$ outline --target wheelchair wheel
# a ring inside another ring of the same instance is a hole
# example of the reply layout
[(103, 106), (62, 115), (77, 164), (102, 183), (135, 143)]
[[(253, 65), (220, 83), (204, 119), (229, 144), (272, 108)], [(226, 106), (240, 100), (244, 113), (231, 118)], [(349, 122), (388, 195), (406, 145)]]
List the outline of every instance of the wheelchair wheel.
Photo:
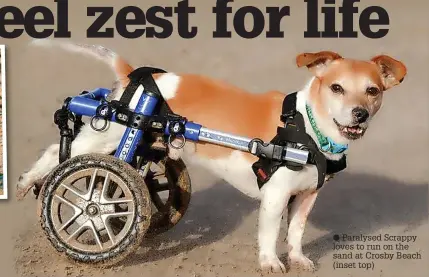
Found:
[(146, 175), (145, 180), (149, 190), (152, 202), (152, 212), (151, 223), (147, 234), (153, 236), (164, 232), (170, 229), (178, 223), (185, 214), (189, 204), (191, 196), (191, 180), (186, 166), (182, 160), (173, 160), (167, 157), (164, 149), (151, 149), (158, 152), (155, 156), (159, 156), (159, 159), (154, 159)]
[(97, 154), (88, 154), (71, 158), (55, 168), (47, 178), (44, 186), (41, 211), (41, 223), (45, 233), (52, 244), (56, 249), (75, 261), (86, 263), (108, 265), (116, 264), (139, 247), (149, 227), (151, 218), (151, 205), (149, 192), (143, 179), (136, 170), (126, 163), (110, 156)]

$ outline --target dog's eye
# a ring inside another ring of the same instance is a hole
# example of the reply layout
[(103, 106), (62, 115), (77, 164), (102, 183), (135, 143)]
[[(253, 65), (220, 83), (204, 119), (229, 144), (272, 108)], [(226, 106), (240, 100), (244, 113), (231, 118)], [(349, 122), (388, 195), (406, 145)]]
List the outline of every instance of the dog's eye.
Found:
[(337, 84), (332, 84), (334, 85), (331, 85), (330, 89), (331, 87), (331, 89), (334, 93), (338, 93), (343, 94), (344, 92), (344, 91), (343, 87)]
[(372, 96), (377, 96), (380, 92), (380, 90), (378, 88), (374, 87), (370, 87), (366, 89), (367, 94), (368, 94)]

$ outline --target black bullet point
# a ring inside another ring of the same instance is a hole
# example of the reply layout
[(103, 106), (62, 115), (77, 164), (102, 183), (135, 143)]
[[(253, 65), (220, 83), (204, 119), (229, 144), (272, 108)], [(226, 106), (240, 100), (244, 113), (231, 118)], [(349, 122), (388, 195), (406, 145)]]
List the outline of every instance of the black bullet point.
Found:
[(340, 238), (338, 234), (335, 234), (333, 237), (333, 238), (335, 241), (339, 241)]

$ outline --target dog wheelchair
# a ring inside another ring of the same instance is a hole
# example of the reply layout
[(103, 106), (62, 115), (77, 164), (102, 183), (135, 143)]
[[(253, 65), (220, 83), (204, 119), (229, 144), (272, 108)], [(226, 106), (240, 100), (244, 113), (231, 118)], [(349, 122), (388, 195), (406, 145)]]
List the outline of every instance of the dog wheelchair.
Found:
[[(198, 142), (216, 144), (251, 153), (263, 159), (280, 163), (287, 162), (289, 166), (297, 168), (301, 167), (313, 159), (311, 152), (305, 145), (291, 142), (280, 144), (274, 142), (266, 143), (257, 138), (248, 138), (209, 129), (172, 112), (163, 98), (151, 74), (165, 72), (161, 70), (143, 67), (136, 70), (129, 75), (130, 82), (120, 100), (111, 100), (111, 90), (100, 88), (66, 99), (62, 107), (54, 114), (54, 120), (60, 131), (59, 165), (48, 175), (41, 191), (36, 192), (41, 202), (41, 223), (46, 235), (54, 247), (60, 252), (77, 262), (107, 265), (115, 264), (137, 249), (141, 244), (145, 237), (157, 235), (170, 229), (180, 221), (187, 209), (191, 196), (191, 182), (186, 166), (182, 160), (171, 160), (167, 154), (168, 148), (183, 148), (187, 140)], [(89, 123), (94, 130), (104, 132), (112, 122), (126, 126), (122, 139), (115, 152), (110, 155), (92, 153), (71, 157), (71, 145), (84, 124), (82, 117), (91, 118)], [(143, 91), (134, 110), (129, 109), (128, 105), (137, 90)], [(258, 177), (264, 178), (264, 173), (260, 168), (254, 170)], [(157, 147), (156, 137), (161, 137), (164, 143)], [(182, 142), (179, 146), (171, 144), (175, 138)], [(68, 127), (71, 120), (73, 128)]]

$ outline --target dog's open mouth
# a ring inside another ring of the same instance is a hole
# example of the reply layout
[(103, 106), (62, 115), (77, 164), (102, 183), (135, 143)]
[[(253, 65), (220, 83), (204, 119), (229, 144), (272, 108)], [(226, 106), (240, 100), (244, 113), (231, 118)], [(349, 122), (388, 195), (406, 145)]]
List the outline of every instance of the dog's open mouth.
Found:
[(366, 130), (366, 127), (362, 127), (360, 124), (352, 125), (347, 125), (347, 126), (339, 124), (335, 119), (333, 119), (339, 130), (341, 134), (342, 135), (346, 138), (351, 140), (355, 140), (361, 138), (364, 134)]

